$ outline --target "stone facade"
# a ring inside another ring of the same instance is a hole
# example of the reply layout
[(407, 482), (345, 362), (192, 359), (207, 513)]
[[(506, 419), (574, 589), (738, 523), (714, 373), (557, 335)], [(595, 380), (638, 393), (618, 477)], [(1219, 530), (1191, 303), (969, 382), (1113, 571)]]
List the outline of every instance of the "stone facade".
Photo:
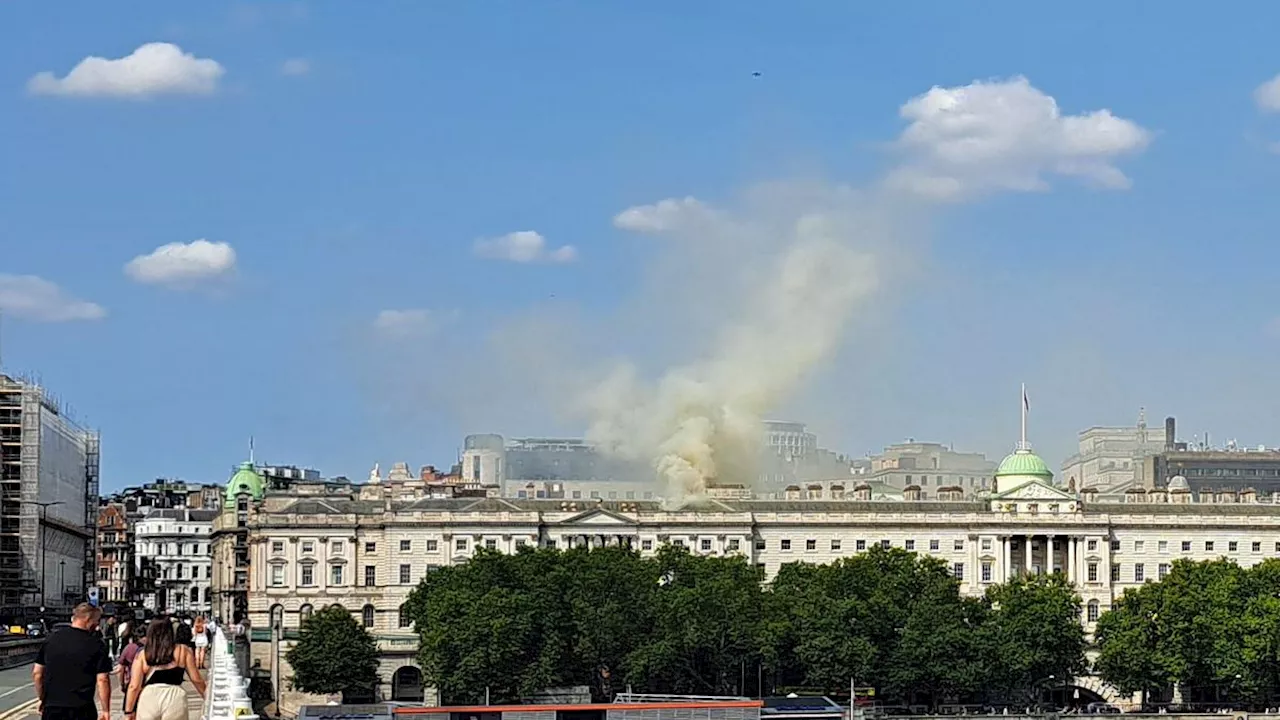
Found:
[(155, 510), (135, 525), (135, 552), (139, 568), (148, 564), (154, 571), (154, 587), (141, 598), (143, 606), (151, 610), (185, 613), (192, 615), (209, 615), (212, 608), (212, 575), (211, 530), (217, 511), (176, 508)]

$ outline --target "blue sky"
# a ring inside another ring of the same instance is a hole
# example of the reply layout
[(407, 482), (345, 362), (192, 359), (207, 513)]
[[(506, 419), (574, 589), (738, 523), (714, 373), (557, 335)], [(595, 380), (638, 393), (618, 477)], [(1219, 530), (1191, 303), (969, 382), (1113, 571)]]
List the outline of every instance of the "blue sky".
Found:
[[(0, 310), (6, 371), (36, 374), (104, 434), (104, 485), (111, 489), (165, 475), (220, 482), (255, 435), (259, 458), (361, 477), (374, 462), (449, 465), (466, 432), (581, 433), (584, 425), (545, 408), (528, 386), (555, 384), (520, 374), (485, 388), (495, 333), (548, 306), (601, 356), (624, 353), (651, 370), (687, 360), (687, 348), (633, 311), (661, 279), (673, 245), (613, 221), (625, 209), (676, 197), (738, 208), (759, 184), (800, 180), (859, 188), (913, 218), (910, 273), (885, 278), (874, 307), (773, 411), (813, 423), (824, 445), (857, 454), (913, 436), (1000, 455), (1016, 440), (1018, 383), (1029, 383), (1034, 442), (1055, 465), (1083, 427), (1176, 413), (1185, 432), (1280, 445), (1277, 266), (1280, 88), (1258, 89), (1280, 72), (1273, 34), (1280, 8), (1256, 1), (1208, 12), (1186, 3), (1076, 3), (1068, 11), (1007, 3), (573, 3), (68, 3), (0, 4)], [(997, 147), (979, 158), (943, 163), (936, 116), (904, 117), (899, 109), (937, 85), (945, 98), (975, 97), (974, 81), (990, 81), (972, 130), (951, 128), (954, 151), (971, 130)], [(144, 57), (152, 73), (71, 72), (86, 57), (123, 59), (151, 42), (179, 47)], [(1111, 122), (1072, 131), (1057, 120), (1108, 109)], [(958, 192), (942, 199), (918, 191), (939, 177)], [(701, 270), (709, 278), (735, 273), (731, 256)], [(209, 242), (134, 264), (166, 244)], [(1062, 117), (1036, 120), (1051, 97)]]

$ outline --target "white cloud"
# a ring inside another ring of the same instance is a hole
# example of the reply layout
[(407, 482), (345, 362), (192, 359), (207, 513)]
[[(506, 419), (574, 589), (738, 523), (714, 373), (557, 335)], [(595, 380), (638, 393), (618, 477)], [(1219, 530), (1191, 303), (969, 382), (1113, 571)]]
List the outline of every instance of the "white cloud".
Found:
[(1263, 83), (1256, 88), (1253, 95), (1258, 108), (1263, 112), (1272, 113), (1280, 112), (1280, 75), (1278, 75)]
[(480, 257), (520, 263), (529, 263), (542, 262), (563, 264), (575, 261), (578, 257), (576, 249), (569, 245), (562, 246), (553, 250), (548, 248), (545, 238), (535, 231), (517, 231), (497, 238), (476, 240), (473, 251)]
[(1049, 188), (1044, 176), (1052, 174), (1079, 177), (1097, 186), (1112, 189), (1126, 189), (1132, 183), (1113, 163), (1120, 157), (1142, 151), (1152, 140), (1152, 133), (1132, 121), (1116, 116), (1106, 109), (1075, 115), (1063, 115), (1055, 99), (1032, 86), (1025, 77), (1016, 77), (1008, 80), (978, 81), (962, 87), (935, 87), (903, 104), (899, 114), (910, 123), (896, 143), (907, 161), (888, 176), (889, 186), (937, 199), (953, 200), (992, 191), (1040, 191)]
[(149, 254), (137, 256), (124, 266), (125, 273), (135, 281), (146, 284), (173, 285), (184, 285), (228, 275), (234, 270), (236, 262), (236, 252), (227, 242), (211, 242), (201, 239), (188, 243), (174, 242), (159, 247)]
[(54, 283), (36, 276), (0, 274), (0, 313), (17, 318), (39, 322), (60, 322), (101, 319), (107, 315), (105, 309), (99, 305), (76, 298), (67, 293)]
[(213, 59), (200, 59), (173, 44), (156, 42), (142, 45), (130, 55), (116, 59), (91, 56), (82, 60), (64, 78), (58, 78), (51, 72), (40, 72), (28, 81), (28, 90), (33, 94), (68, 96), (138, 98), (166, 94), (206, 95), (215, 92), (225, 69)]
[(712, 216), (712, 210), (694, 197), (664, 199), (654, 204), (637, 206), (624, 210), (613, 218), (613, 225), (620, 229), (640, 233), (655, 234), (667, 232), (698, 222), (709, 220)]
[(436, 318), (430, 310), (424, 309), (402, 309), (398, 310), (388, 309), (380, 312), (376, 317), (373, 324), (375, 330), (380, 334), (391, 337), (402, 338), (421, 334), (429, 331), (434, 328)]
[(291, 58), (282, 63), (280, 70), (281, 74), (288, 76), (300, 76), (308, 74), (311, 68), (309, 61), (304, 58)]

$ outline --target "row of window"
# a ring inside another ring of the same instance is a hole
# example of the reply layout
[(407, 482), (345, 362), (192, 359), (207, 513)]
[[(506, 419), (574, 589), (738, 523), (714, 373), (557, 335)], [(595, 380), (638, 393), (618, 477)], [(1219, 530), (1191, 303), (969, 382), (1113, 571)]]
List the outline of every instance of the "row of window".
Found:
[(187, 555), (192, 556), (205, 556), (210, 554), (210, 549), (208, 543), (168, 543), (138, 542), (135, 552), (139, 555), (148, 556), (170, 555), (179, 556)]
[[(372, 604), (366, 604), (361, 611), (361, 617), (362, 625), (366, 628), (374, 628), (377, 610)], [(397, 611), (397, 627), (403, 629), (411, 629), (413, 624), (402, 605)], [(283, 625), (283, 619), (284, 611), (282, 606), (276, 605), (270, 609), (272, 625)], [(305, 603), (299, 610), (300, 624), (310, 618), (313, 613), (313, 606)]]
[[(1217, 542), (1212, 540), (1203, 541), (1203, 548), (1205, 552), (1221, 551)], [(1252, 553), (1263, 553), (1263, 542), (1254, 540), (1248, 543)], [(1226, 551), (1232, 553), (1239, 552), (1241, 543), (1235, 540), (1226, 542)], [(1132, 542), (1133, 552), (1144, 552), (1146, 547), (1145, 540), (1136, 540)], [(1157, 543), (1157, 550), (1162, 553), (1169, 552), (1170, 541), (1160, 539)], [(1181, 552), (1193, 552), (1193, 541), (1183, 539), (1180, 543)], [(1121, 551), (1122, 543), (1118, 540), (1113, 540), (1110, 545), (1113, 552)], [(1280, 555), (1280, 542), (1274, 542), (1274, 552)], [(1090, 541), (1091, 551), (1096, 541)]]

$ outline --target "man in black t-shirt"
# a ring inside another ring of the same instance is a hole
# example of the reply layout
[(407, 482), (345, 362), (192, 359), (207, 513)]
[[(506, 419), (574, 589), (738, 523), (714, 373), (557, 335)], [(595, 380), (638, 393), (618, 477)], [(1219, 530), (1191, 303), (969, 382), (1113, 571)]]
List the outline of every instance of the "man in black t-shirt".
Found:
[[(100, 636), (95, 632), (101, 617), (101, 611), (87, 602), (74, 608), (71, 624), (54, 629), (40, 649), (33, 670), (33, 680), (43, 720), (110, 720), (110, 674), (112, 667), (109, 653)], [(99, 704), (95, 709), (94, 700), (95, 688)]]

